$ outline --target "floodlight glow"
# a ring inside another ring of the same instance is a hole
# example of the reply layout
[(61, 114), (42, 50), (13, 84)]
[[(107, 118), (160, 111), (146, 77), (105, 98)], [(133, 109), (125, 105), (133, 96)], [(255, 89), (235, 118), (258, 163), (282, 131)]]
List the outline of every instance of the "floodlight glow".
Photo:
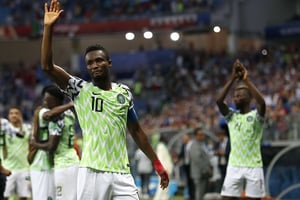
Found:
[(221, 30), (222, 29), (218, 26), (214, 26), (213, 30), (215, 33), (219, 33)]
[(178, 41), (180, 37), (179, 33), (177, 32), (172, 32), (170, 35), (170, 39), (173, 41)]
[(126, 32), (125, 38), (128, 40), (133, 40), (135, 37), (134, 33), (130, 32), (128, 32), (127, 34)]
[(151, 39), (153, 37), (153, 33), (150, 31), (145, 31), (143, 35), (145, 39)]

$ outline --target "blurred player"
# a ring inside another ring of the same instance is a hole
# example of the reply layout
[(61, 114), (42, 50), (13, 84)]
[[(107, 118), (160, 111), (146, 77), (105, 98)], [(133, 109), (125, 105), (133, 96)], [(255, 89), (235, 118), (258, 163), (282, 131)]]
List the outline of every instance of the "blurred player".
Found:
[[(42, 143), (35, 143), (36, 147), (54, 152), (54, 173), (56, 192), (56, 200), (76, 200), (76, 188), (78, 168), (79, 162), (79, 158), (74, 147), (74, 140), (75, 132), (74, 128), (75, 122), (75, 116), (73, 112), (69, 109), (62, 113), (59, 118), (56, 122), (49, 122), (49, 130), (51, 130), (49, 133), (49, 138), (48, 142)], [(72, 109), (73, 104), (69, 103), (69, 104)]]
[[(263, 125), (266, 108), (265, 102), (261, 94), (251, 81), (244, 65), (237, 60), (234, 64), (231, 77), (225, 85), (217, 99), (217, 104), (220, 111), (227, 121), (229, 130), (231, 150), (229, 156), (228, 166), (221, 194), (225, 200), (230, 199), (240, 199), (243, 190), (245, 190), (245, 195), (250, 199), (260, 199), (265, 196), (265, 191), (262, 159), (261, 154), (261, 140), (263, 132)], [(237, 110), (234, 110), (228, 107), (224, 100), (233, 84), (237, 82), (234, 90), (233, 99)], [(256, 109), (252, 110), (250, 106), (253, 96), (257, 104)]]
[[(28, 157), (28, 160), (30, 164), (30, 172), (32, 187), (32, 194), (33, 200), (48, 199), (55, 199), (55, 188), (53, 167), (54, 163), (54, 150), (46, 148), (38, 145), (41, 143), (47, 143), (49, 140), (49, 134), (57, 130), (53, 130), (53, 126), (49, 125), (54, 122), (53, 121), (57, 122), (59, 115), (72, 107), (72, 104), (63, 104), (64, 94), (55, 86), (51, 85), (44, 88), (42, 93), (43, 95), (43, 104), (35, 110), (33, 122), (33, 133), (32, 137), (30, 141), (30, 148), (31, 150)], [(37, 149), (34, 151), (32, 150)]]
[(30, 135), (31, 129), (31, 125), (23, 123), (23, 118), (22, 113), (20, 109), (16, 107), (9, 108), (8, 117), (9, 121), (12, 125), (14, 127), (18, 129), (23, 131), (14, 136), (9, 138), (6, 142), (7, 150), (7, 157), (3, 161), (3, 166), (8, 169), (10, 169), (12, 173), (7, 179), (6, 187), (4, 195), (6, 200), (10, 197), (17, 196), (21, 200), (25, 200), (31, 197), (30, 181), (29, 174), (29, 165), (26, 157), (28, 153), (28, 142)]
[(3, 167), (2, 163), (4, 159), (6, 159), (8, 155), (7, 142), (7, 140), (9, 140), (14, 137), (18, 134), (22, 132), (22, 130), (20, 130), (17, 128), (13, 127), (9, 121), (7, 119), (3, 118), (0, 117), (0, 200), (4, 199), (4, 192), (6, 185), (6, 176), (10, 175), (11, 173), (11, 171)]
[(52, 50), (52, 32), (55, 24), (63, 10), (60, 9), (60, 3), (56, 0), (52, 0), (49, 6), (45, 3), (44, 27), (41, 58), (43, 70), (60, 88), (64, 90), (74, 103), (74, 105), (83, 134), (83, 146), (77, 185), (77, 198), (83, 200), (97, 199), (102, 200), (113, 199), (139, 199), (138, 195), (138, 191), (133, 178), (130, 172), (130, 167), (126, 145), (126, 127), (137, 144), (151, 161), (156, 171), (161, 178), (160, 186), (165, 189), (169, 183), (169, 177), (149, 142), (146, 135), (140, 126), (137, 116), (133, 107), (132, 95), (127, 86), (111, 82), (110, 69), (112, 66), (112, 62), (106, 49), (99, 45), (94, 45), (87, 48), (85, 54), (85, 60), (92, 82), (88, 82), (76, 77), (72, 76), (63, 69), (53, 63)]

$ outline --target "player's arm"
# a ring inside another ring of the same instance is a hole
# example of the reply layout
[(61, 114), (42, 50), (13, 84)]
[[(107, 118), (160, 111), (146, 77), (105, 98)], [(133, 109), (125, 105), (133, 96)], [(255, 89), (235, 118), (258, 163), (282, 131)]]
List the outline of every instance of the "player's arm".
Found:
[(43, 114), (42, 116), (44, 120), (48, 121), (53, 120), (57, 117), (62, 113), (67, 110), (73, 108), (73, 104), (74, 103), (70, 102), (59, 106), (57, 106), (44, 113)]
[(55, 150), (56, 150), (60, 140), (60, 136), (56, 135), (49, 135), (49, 140), (46, 142), (38, 142), (35, 140), (30, 140), (30, 144), (34, 146), (36, 148), (51, 152), (55, 152)]
[(3, 167), (2, 162), (0, 157), (0, 173), (2, 173), (7, 176), (11, 175), (11, 171)]
[(216, 103), (220, 111), (223, 116), (226, 116), (229, 112), (230, 111), (228, 106), (225, 102), (225, 99), (227, 95), (228, 94), (231, 87), (235, 81), (239, 78), (240, 74), (238, 65), (239, 61), (238, 60), (233, 64), (232, 74), (230, 78), (223, 88), (222, 89), (219, 95), (217, 96)]
[(264, 117), (266, 112), (266, 104), (262, 94), (261, 93), (257, 88), (252, 82), (249, 78), (248, 75), (247, 70), (245, 70), (245, 72), (243, 76), (243, 81), (244, 79), (245, 83), (248, 87), (250, 91), (257, 103), (257, 108), (258, 112), (261, 117)]
[(51, 0), (50, 7), (46, 2), (44, 7), (45, 11), (44, 18), (44, 29), (42, 41), (41, 54), (41, 62), (43, 71), (62, 89), (66, 89), (70, 75), (65, 70), (58, 66), (53, 63), (52, 39), (53, 33), (54, 24), (55, 24), (63, 10), (60, 9), (60, 3), (56, 0)]
[(167, 187), (169, 183), (169, 176), (167, 172), (163, 166), (162, 165), (157, 155), (153, 149), (145, 133), (141, 127), (138, 121), (137, 116), (133, 108), (131, 108), (128, 114), (128, 118), (127, 127), (135, 142), (138, 146), (145, 154), (151, 161), (155, 170), (161, 178), (161, 180), (160, 185), (163, 189)]
[(54, 153), (56, 150), (60, 141), (61, 135), (64, 125), (64, 118), (62, 118), (58, 120), (54, 122), (55, 121), (50, 121), (48, 125), (49, 138), (48, 141), (44, 142), (39, 142), (36, 140), (34, 140), (30, 141), (32, 146), (33, 145), (36, 148), (51, 152), (52, 153)]

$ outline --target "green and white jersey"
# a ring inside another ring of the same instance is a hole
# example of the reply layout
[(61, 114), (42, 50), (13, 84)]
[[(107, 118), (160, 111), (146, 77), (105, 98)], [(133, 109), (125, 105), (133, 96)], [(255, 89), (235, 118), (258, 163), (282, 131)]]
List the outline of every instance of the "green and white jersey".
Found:
[(8, 120), (4, 118), (0, 118), (0, 157), (3, 161), (4, 160), (3, 155), (3, 150), (5, 146), (7, 150), (7, 145), (6, 143), (8, 139), (9, 141), (11, 137), (12, 138), (16, 136), (16, 135), (19, 131), (19, 129), (12, 126), (12, 125)]
[(229, 114), (225, 117), (228, 123), (230, 138), (231, 149), (229, 157), (229, 161), (228, 166), (247, 167), (262, 167), (263, 163), (262, 164), (261, 149), (261, 140), (263, 132), (263, 119), (257, 112), (257, 110), (253, 110), (246, 114), (242, 114), (236, 111), (230, 110)]
[(104, 91), (90, 83), (78, 78), (71, 77), (66, 92), (69, 97), (74, 101), (74, 105), (82, 131), (83, 139), (83, 143), (82, 156), (80, 166), (88, 167), (96, 170), (121, 173), (130, 173), (129, 163), (126, 145), (127, 112), (132, 105), (132, 96), (128, 88), (124, 85), (113, 83), (112, 85), (112, 89), (108, 91)]
[(7, 154), (7, 158), (3, 160), (3, 166), (4, 166), (12, 171), (25, 171), (29, 169), (29, 165), (27, 160), (27, 156), (29, 147), (29, 139), (31, 131), (31, 125), (29, 124), (24, 124), (23, 123), (22, 128), (24, 135), (23, 137), (16, 135), (15, 135), (11, 137), (6, 137)]
[(75, 117), (74, 113), (70, 110), (66, 110), (61, 116), (61, 119), (56, 122), (50, 122), (49, 125), (50, 129), (53, 130), (50, 134), (51, 135), (55, 135), (60, 136), (60, 140), (57, 148), (55, 152), (54, 162), (55, 164), (55, 169), (60, 169), (79, 164), (79, 159), (76, 152), (74, 148), (74, 144), (75, 128), (74, 130), (75, 122)]
[[(30, 165), (30, 169), (40, 171), (49, 170), (52, 168), (51, 163), (49, 158), (50, 158), (49, 152), (44, 150), (38, 149), (33, 160), (32, 164)], [(44, 120), (42, 115), (50, 109), (44, 108), (42, 108), (39, 112), (39, 129), (37, 137), (39, 138), (34, 138), (39, 142), (47, 142), (49, 139), (49, 132), (51, 131), (49, 128), (49, 121)]]

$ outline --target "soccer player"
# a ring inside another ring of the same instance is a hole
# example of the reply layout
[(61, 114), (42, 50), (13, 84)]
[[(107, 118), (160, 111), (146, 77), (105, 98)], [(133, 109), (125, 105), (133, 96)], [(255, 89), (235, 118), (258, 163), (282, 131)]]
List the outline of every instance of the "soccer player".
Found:
[(6, 188), (4, 194), (5, 199), (15, 196), (19, 197), (20, 200), (25, 200), (31, 197), (30, 181), (29, 174), (29, 165), (26, 158), (28, 151), (28, 142), (31, 131), (31, 125), (23, 123), (23, 117), (22, 112), (18, 107), (13, 107), (9, 109), (8, 115), (8, 119), (12, 126), (18, 129), (23, 131), (17, 134), (12, 137), (6, 138), (7, 156), (3, 161), (3, 166), (11, 171), (12, 173), (7, 179)]
[(8, 154), (7, 145), (7, 140), (8, 140), (16, 136), (16, 134), (20, 134), (18, 133), (23, 131), (12, 126), (10, 122), (6, 119), (4, 118), (0, 118), (0, 198), (1, 200), (4, 199), (4, 192), (6, 184), (6, 176), (10, 175), (11, 173), (11, 171), (3, 167), (2, 162), (3, 160), (7, 158)]
[(55, 199), (55, 188), (53, 167), (54, 163), (54, 153), (53, 149), (49, 149), (41, 147), (37, 144), (42, 143), (47, 143), (49, 140), (49, 134), (56, 131), (50, 123), (57, 123), (58, 117), (65, 111), (71, 108), (73, 105), (69, 103), (63, 105), (64, 95), (60, 90), (60, 89), (53, 85), (51, 85), (44, 88), (42, 92), (43, 97), (43, 101), (42, 105), (35, 110), (33, 120), (33, 131), (30, 142), (30, 150), (28, 158), (30, 165), (30, 174), (32, 186), (32, 194), (33, 200), (38, 199)]
[[(74, 141), (75, 131), (74, 127), (76, 122), (74, 113), (69, 109), (60, 115), (58, 120), (55, 122), (49, 122), (49, 130), (51, 130), (48, 142), (44, 143), (40, 143), (36, 142), (35, 145), (36, 147), (54, 152), (54, 173), (56, 192), (56, 200), (76, 200), (76, 194), (77, 196), (76, 188), (78, 168), (79, 162), (79, 158), (74, 147)], [(72, 103), (69, 104), (72, 106)]]
[(52, 35), (55, 23), (58, 19), (63, 10), (60, 9), (60, 3), (56, 0), (52, 0), (49, 6), (45, 3), (44, 27), (41, 57), (43, 71), (70, 97), (73, 102), (83, 134), (83, 146), (77, 184), (77, 198), (83, 200), (89, 200), (93, 199), (102, 200), (113, 199), (117, 200), (124, 199), (128, 200), (139, 199), (138, 195), (138, 191), (133, 178), (130, 172), (130, 167), (126, 145), (126, 127), (138, 146), (147, 156), (151, 161), (156, 171), (161, 178), (160, 182), (161, 188), (166, 188), (169, 183), (169, 178), (168, 174), (160, 162), (139, 122), (133, 106), (132, 94), (127, 86), (111, 82), (110, 69), (112, 66), (112, 62), (106, 49), (99, 45), (94, 45), (87, 48), (85, 54), (85, 60), (92, 82), (88, 82), (73, 76), (68, 73), (62, 68), (53, 63), (52, 48)]
[[(243, 190), (249, 199), (260, 199), (265, 196), (265, 191), (262, 159), (261, 154), (261, 140), (263, 132), (263, 125), (266, 108), (265, 102), (262, 95), (249, 78), (247, 70), (241, 62), (238, 60), (234, 63), (231, 77), (227, 83), (224, 86), (217, 99), (217, 105), (221, 113), (225, 118), (227, 122), (229, 130), (231, 148), (226, 175), (221, 193), (224, 200), (233, 199), (240, 199)], [(233, 95), (233, 100), (237, 110), (230, 108), (224, 101), (234, 83), (236, 83)], [(256, 109), (251, 109), (251, 103), (253, 96), (256, 102)]]

